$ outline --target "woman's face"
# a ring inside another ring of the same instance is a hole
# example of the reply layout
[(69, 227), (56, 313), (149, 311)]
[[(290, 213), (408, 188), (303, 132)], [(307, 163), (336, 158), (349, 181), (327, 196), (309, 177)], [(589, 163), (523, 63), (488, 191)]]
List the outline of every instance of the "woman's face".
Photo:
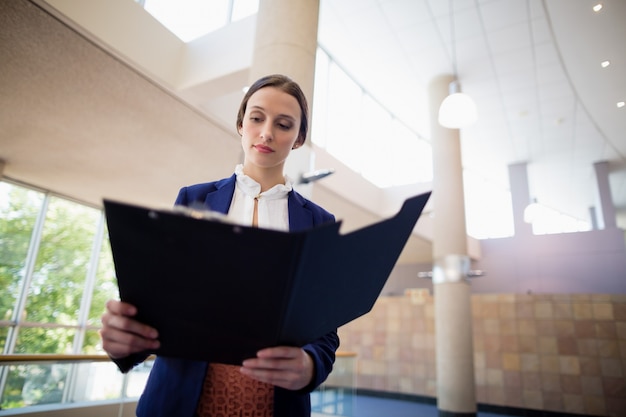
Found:
[(298, 136), (301, 120), (301, 110), (296, 98), (274, 87), (264, 87), (252, 94), (249, 99), (239, 132), (242, 137), (242, 144), (245, 156), (244, 168), (278, 168), (282, 171), (286, 159), (294, 146), (299, 146)]

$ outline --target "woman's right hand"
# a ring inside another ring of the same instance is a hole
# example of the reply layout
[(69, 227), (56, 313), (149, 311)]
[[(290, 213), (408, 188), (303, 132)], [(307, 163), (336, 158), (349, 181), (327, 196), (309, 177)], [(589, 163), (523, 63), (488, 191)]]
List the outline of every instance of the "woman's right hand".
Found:
[(103, 348), (111, 358), (116, 359), (126, 357), (132, 354), (144, 351), (157, 349), (159, 347), (158, 334), (157, 330), (138, 321), (132, 318), (136, 315), (137, 311), (136, 307), (130, 304), (115, 300), (109, 300), (106, 304), (106, 312), (101, 316), (102, 328), (99, 332), (102, 340), (102, 344)]

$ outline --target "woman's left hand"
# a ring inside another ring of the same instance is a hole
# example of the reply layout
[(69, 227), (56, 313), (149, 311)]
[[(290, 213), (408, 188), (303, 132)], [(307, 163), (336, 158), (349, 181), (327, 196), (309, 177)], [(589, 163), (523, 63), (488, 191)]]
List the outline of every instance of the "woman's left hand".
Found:
[(314, 366), (312, 358), (302, 348), (281, 346), (271, 348), (263, 349), (257, 352), (257, 357), (244, 360), (241, 369), (241, 373), (259, 381), (264, 382), (283, 388), (291, 390), (299, 390), (310, 384), (314, 374)]

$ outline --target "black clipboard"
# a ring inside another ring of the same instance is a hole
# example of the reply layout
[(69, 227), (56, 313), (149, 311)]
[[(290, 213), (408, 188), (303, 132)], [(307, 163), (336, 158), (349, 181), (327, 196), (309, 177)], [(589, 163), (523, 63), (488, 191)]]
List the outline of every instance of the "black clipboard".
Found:
[(344, 235), (339, 234), (340, 222), (324, 225), (300, 232), (285, 232), (241, 226), (217, 220), (198, 219), (169, 210), (158, 210), (104, 199), (104, 207), (121, 300), (135, 305), (138, 310), (137, 319), (159, 330), (160, 347), (154, 354), (240, 365), (243, 359), (256, 356), (258, 349), (279, 345), (302, 346), (369, 312), (379, 295), (430, 196), (430, 192), (406, 200), (398, 213), (390, 218)]

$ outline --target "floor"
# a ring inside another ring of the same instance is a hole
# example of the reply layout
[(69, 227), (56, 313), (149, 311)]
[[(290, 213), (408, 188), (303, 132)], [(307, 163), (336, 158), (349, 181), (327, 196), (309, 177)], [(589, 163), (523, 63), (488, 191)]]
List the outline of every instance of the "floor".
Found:
[[(438, 417), (437, 405), (413, 401), (379, 397), (361, 396), (363, 395), (354, 396), (332, 392), (327, 393), (315, 393), (311, 396), (313, 409), (312, 417), (340, 416), (365, 417)], [(490, 413), (479, 411), (477, 417), (503, 417), (503, 414)]]

